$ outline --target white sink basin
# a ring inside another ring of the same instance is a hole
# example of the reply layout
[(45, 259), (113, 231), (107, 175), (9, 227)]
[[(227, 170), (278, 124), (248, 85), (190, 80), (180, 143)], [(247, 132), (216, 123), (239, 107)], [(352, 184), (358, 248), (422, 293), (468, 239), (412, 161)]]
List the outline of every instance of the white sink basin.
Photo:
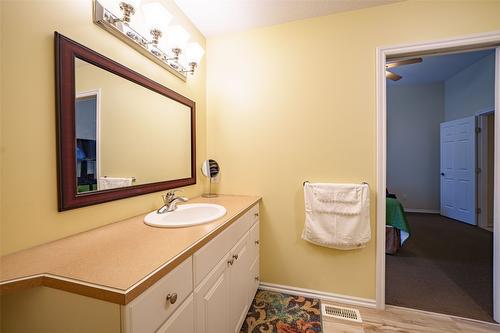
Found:
[(215, 220), (225, 215), (227, 210), (223, 206), (215, 204), (196, 203), (194, 204), (188, 204), (178, 205), (176, 210), (162, 214), (158, 214), (155, 210), (144, 217), (144, 221), (146, 224), (157, 227), (164, 227), (168, 228), (185, 227), (207, 223)]

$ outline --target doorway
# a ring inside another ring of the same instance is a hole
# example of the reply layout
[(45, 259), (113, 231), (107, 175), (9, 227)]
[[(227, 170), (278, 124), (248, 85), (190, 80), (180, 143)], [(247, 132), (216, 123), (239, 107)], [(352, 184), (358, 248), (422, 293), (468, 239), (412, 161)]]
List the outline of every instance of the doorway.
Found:
[(98, 90), (77, 93), (75, 97), (75, 115), (76, 159), (77, 193), (85, 193), (98, 190), (98, 182), (100, 171), (99, 159), (100, 147), (100, 91)]
[[(378, 49), (377, 69), (378, 117), (378, 148), (377, 153), (378, 161), (377, 194), (378, 198), (384, 198), (386, 194), (387, 181), (386, 176), (387, 164), (387, 115), (385, 69), (386, 61), (396, 58), (428, 55), (432, 54), (472, 50), (476, 50), (485, 46), (494, 47), (500, 43), (500, 32), (492, 33), (441, 41), (382, 48)], [(377, 200), (377, 297), (377, 307), (381, 309), (385, 308), (385, 249), (386, 237), (385, 233), (386, 207), (384, 200)], [(494, 229), (493, 269), (495, 276), (499, 276), (497, 272), (500, 262), (500, 252), (498, 228)], [(500, 295), (499, 286), (495, 285), (493, 289), (494, 317), (497, 321), (500, 317)], [(494, 201), (493, 216), (493, 224), (498, 220), (498, 203)], [(497, 178), (496, 176), (493, 191), (496, 198), (500, 193)], [(496, 135), (494, 148), (495, 156), (498, 157), (498, 146), (499, 136)], [(496, 95), (495, 100), (496, 108), (498, 108), (498, 91), (499, 87), (497, 83), (495, 90)], [(495, 164), (494, 175), (499, 176), (498, 164)], [(499, 119), (495, 119), (495, 129), (500, 128)], [(496, 81), (498, 83), (499, 69), (497, 64), (496, 69)], [(498, 277), (492, 280), (498, 282)], [(497, 61), (499, 51), (497, 50)]]

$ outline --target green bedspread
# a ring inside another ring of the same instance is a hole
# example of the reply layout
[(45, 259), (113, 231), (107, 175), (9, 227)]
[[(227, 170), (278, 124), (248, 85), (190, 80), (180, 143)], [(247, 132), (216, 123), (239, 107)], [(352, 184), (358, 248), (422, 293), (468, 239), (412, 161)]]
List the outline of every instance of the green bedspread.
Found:
[(386, 198), (386, 225), (388, 225), (407, 232), (410, 235), (410, 230), (404, 211), (402, 204), (396, 199), (392, 198)]

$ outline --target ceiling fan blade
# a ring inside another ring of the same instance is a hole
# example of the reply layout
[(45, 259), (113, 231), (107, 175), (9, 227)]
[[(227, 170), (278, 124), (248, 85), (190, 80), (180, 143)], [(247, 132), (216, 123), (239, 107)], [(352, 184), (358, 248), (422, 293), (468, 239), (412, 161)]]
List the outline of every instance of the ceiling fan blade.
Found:
[(389, 80), (397, 81), (401, 79), (403, 77), (401, 76), (396, 74), (389, 71), (384, 72), (386, 73), (386, 78), (391, 79)]
[(419, 58), (414, 58), (403, 60), (391, 62), (386, 64), (386, 68), (391, 68), (406, 65), (420, 63), (424, 60), (422, 58), (418, 57)]

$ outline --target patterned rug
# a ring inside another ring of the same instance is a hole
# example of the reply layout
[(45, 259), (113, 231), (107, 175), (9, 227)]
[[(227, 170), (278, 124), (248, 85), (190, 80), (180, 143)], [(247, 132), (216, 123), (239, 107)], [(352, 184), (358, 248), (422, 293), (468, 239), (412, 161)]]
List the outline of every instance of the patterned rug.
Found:
[(258, 290), (242, 327), (240, 333), (322, 333), (320, 310), (320, 301), (315, 299), (262, 290)]

